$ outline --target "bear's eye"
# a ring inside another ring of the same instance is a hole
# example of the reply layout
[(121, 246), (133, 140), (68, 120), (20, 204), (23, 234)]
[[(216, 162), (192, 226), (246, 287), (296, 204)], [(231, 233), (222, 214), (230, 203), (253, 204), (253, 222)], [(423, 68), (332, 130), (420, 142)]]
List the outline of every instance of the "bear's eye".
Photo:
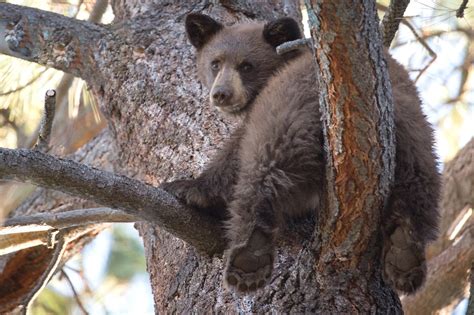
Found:
[(215, 60), (211, 62), (211, 69), (214, 71), (218, 71), (220, 68), (220, 62), (219, 60)]
[(241, 63), (238, 68), (239, 68), (240, 71), (245, 72), (249, 72), (253, 69), (253, 65), (250, 63), (245, 61)]

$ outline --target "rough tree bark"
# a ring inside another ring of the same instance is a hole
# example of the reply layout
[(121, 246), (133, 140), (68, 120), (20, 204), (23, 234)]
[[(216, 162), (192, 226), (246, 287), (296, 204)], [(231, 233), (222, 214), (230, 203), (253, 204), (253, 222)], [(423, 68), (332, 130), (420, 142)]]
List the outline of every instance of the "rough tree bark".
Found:
[(383, 55), (383, 50), (374, 1), (313, 0), (307, 2), (309, 22), (315, 45), (314, 53), (317, 61), (321, 110), (325, 140), (327, 189), (328, 194), (325, 207), (320, 210), (318, 232), (319, 257), (315, 265), (320, 287), (320, 312), (325, 313), (383, 313), (402, 312), (398, 296), (381, 279), (381, 269), (380, 214), (389, 193), (394, 174), (395, 157), (393, 109), (390, 80)]
[[(207, 105), (206, 93), (198, 82), (195, 72), (194, 53), (184, 36), (183, 17), (191, 11), (201, 11), (231, 22), (246, 17), (270, 20), (280, 15), (299, 17), (298, 1), (230, 1), (191, 3), (184, 1), (173, 2), (154, 0), (112, 1), (115, 18), (114, 24), (109, 27), (79, 22), (51, 14), (0, 3), (0, 52), (56, 67), (82, 77), (90, 84), (108, 121), (112, 137), (105, 132), (96, 141), (107, 138), (115, 152), (107, 152), (115, 157), (109, 163), (116, 172), (131, 176), (156, 186), (165, 180), (198, 174), (212, 153), (235, 126), (235, 122), (226, 121)], [(373, 260), (380, 255), (380, 248), (372, 245), (377, 243), (375, 226), (379, 216), (374, 214), (385, 192), (387, 182), (372, 184), (365, 194), (375, 193), (371, 205), (363, 204), (352, 215), (341, 205), (338, 213), (354, 219), (348, 230), (329, 222), (322, 233), (341, 233), (341, 238), (331, 239), (324, 234), (304, 240), (290, 236), (283, 237), (271, 283), (265, 290), (253, 296), (238, 297), (222, 289), (222, 257), (207, 257), (197, 254), (194, 248), (151, 224), (136, 224), (144, 241), (148, 268), (157, 312), (183, 313), (211, 311), (224, 313), (259, 312), (273, 312), (294, 313), (332, 311), (334, 306), (347, 311), (400, 312), (398, 297), (381, 282), (379, 262)], [(316, 260), (316, 252), (334, 244), (350, 248), (334, 256), (326, 248), (320, 260)], [(373, 31), (375, 26), (375, 6), (364, 6), (370, 12), (368, 29)], [(373, 227), (361, 228), (355, 216), (358, 212), (364, 220), (374, 223)], [(379, 66), (380, 50), (370, 57), (375, 67)], [(357, 258), (346, 260), (351, 248), (357, 250)], [(86, 155), (94, 156), (94, 151), (104, 149), (88, 146)], [(379, 161), (379, 165), (370, 171), (387, 168), (386, 161)], [(381, 101), (385, 96), (378, 95), (379, 101), (375, 103), (384, 113)], [(28, 38), (17, 38), (11, 34), (29, 34)], [(376, 160), (384, 156), (379, 147)], [(16, 213), (23, 213), (30, 206), (20, 208)], [(373, 135), (379, 142), (382, 132)], [(363, 36), (379, 36), (376, 32)], [(341, 271), (349, 272), (347, 276), (342, 276)], [(330, 269), (330, 261), (337, 263)], [(82, 202), (74, 198), (76, 205)], [(337, 274), (336, 281), (330, 281)]]

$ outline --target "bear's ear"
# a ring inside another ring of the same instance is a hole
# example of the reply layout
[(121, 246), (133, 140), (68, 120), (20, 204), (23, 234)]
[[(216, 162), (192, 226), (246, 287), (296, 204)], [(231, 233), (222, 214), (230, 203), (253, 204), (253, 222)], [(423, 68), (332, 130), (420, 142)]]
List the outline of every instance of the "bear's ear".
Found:
[(187, 15), (185, 22), (185, 26), (187, 35), (192, 45), (198, 49), (200, 49), (207, 43), (210, 38), (223, 28), (223, 25), (206, 15), (197, 13), (191, 13)]
[(281, 18), (277, 20), (268, 23), (264, 25), (263, 34), (264, 38), (268, 43), (274, 47), (281, 45), (282, 43), (298, 39), (302, 37), (298, 24), (294, 19), (286, 17), (287, 18)]

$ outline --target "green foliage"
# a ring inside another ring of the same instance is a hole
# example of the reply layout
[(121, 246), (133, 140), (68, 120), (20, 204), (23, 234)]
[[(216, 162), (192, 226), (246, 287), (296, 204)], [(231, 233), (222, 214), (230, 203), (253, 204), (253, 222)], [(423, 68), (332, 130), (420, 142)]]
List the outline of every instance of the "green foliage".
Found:
[(141, 272), (145, 272), (145, 261), (143, 248), (138, 239), (133, 237), (128, 233), (127, 233), (123, 227), (116, 225), (112, 231), (113, 239), (107, 264), (107, 276), (115, 278), (120, 281), (128, 281), (135, 275)]
[(46, 287), (41, 293), (35, 301), (33, 305), (31, 310), (31, 314), (40, 315), (71, 314), (74, 303), (73, 299), (62, 294), (48, 287)]

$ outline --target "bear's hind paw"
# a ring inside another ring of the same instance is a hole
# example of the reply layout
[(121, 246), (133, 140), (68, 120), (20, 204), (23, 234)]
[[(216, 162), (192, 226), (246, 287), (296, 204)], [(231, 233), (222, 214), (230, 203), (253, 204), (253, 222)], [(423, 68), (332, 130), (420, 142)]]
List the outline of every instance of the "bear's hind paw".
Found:
[(398, 226), (386, 242), (384, 265), (384, 277), (394, 288), (402, 293), (407, 294), (413, 293), (421, 287), (425, 279), (426, 273), (426, 266), (424, 250), (423, 246), (412, 238), (408, 228), (403, 226)]
[(234, 290), (239, 293), (244, 293), (254, 291), (264, 286), (270, 279), (273, 267), (274, 253), (271, 235), (264, 232), (259, 229), (255, 229), (244, 247), (235, 247), (230, 249), (228, 254), (227, 265), (224, 273), (225, 285), (229, 288)]

